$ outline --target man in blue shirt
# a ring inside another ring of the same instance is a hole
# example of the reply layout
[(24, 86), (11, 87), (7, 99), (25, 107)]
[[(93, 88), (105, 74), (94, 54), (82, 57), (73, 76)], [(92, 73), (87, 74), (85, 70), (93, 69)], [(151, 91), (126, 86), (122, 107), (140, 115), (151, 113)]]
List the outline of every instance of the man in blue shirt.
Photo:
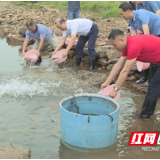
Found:
[(140, 9), (144, 9), (152, 12), (160, 16), (160, 1), (133, 1), (134, 4), (136, 4), (136, 8), (137, 10)]
[[(127, 19), (133, 31), (133, 34), (136, 35), (137, 35), (137, 30), (139, 30), (143, 33), (145, 34), (149, 34), (157, 36), (160, 36), (160, 17), (157, 15), (149, 11), (142, 9), (141, 9), (134, 11), (133, 10), (130, 4), (125, 2), (126, 3), (122, 3), (119, 7), (120, 14), (121, 14), (126, 21)], [(143, 72), (143, 77), (139, 80), (134, 83), (143, 83), (142, 86), (144, 87), (148, 87), (151, 80), (153, 76), (156, 71), (156, 67), (157, 68), (155, 64), (151, 64), (151, 69), (145, 72)]]
[(126, 21), (127, 19), (129, 23), (132, 28), (134, 34), (136, 35), (136, 29), (138, 29), (145, 34), (149, 34), (159, 36), (160, 34), (160, 17), (157, 15), (153, 13), (146, 10), (141, 9), (139, 10), (134, 11), (129, 3), (122, 3), (119, 7), (119, 11), (122, 16)]
[[(133, 1), (133, 2), (136, 6), (137, 11), (139, 9), (144, 9), (154, 13), (158, 15), (159, 17), (160, 15), (160, 1)], [(143, 74), (142, 78), (138, 79), (140, 80), (135, 81), (136, 84), (142, 84), (142, 87), (148, 87), (152, 77), (157, 69), (158, 66), (155, 64), (151, 64), (149, 69), (146, 70), (142, 72), (142, 76)]]
[(32, 38), (36, 39), (36, 41), (33, 46), (33, 50), (34, 49), (38, 51), (37, 53), (39, 58), (37, 62), (37, 63), (41, 63), (41, 57), (40, 53), (41, 49), (47, 45), (51, 45), (52, 49), (55, 49), (57, 47), (58, 43), (58, 39), (54, 33), (47, 27), (44, 25), (40, 24), (36, 24), (34, 21), (30, 20), (31, 21), (27, 21), (26, 26), (27, 27), (26, 36), (24, 43), (23, 42), (22, 56), (24, 56), (27, 45), (30, 38)]
[(79, 18), (80, 3), (80, 1), (68, 1), (68, 16), (69, 20), (70, 20), (74, 19)]

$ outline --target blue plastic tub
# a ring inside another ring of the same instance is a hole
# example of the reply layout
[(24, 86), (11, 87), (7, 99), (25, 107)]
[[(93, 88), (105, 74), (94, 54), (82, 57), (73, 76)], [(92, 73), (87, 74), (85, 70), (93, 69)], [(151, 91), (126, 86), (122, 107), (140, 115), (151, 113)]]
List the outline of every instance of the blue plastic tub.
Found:
[(97, 94), (90, 94), (86, 93), (88, 94), (78, 94), (65, 99), (60, 102), (60, 112), (61, 134), (62, 143), (63, 141), (67, 144), (78, 147), (91, 149), (94, 148), (102, 148), (107, 147), (115, 143), (117, 139), (118, 122), (119, 112), (119, 107), (118, 103), (114, 100), (106, 96)]

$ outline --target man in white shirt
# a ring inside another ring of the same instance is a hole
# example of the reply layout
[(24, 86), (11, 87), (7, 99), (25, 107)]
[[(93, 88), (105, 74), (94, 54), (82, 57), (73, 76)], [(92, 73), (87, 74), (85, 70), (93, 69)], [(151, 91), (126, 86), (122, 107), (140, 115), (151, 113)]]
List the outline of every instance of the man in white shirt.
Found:
[(64, 56), (66, 56), (73, 45), (77, 35), (79, 35), (80, 36), (77, 44), (76, 49), (75, 65), (78, 66), (80, 65), (83, 55), (83, 49), (87, 41), (88, 41), (88, 50), (89, 54), (90, 64), (89, 70), (90, 70), (94, 69), (96, 61), (96, 56), (95, 47), (96, 41), (98, 37), (98, 26), (88, 19), (79, 19), (71, 20), (57, 19), (56, 24), (57, 27), (63, 31), (63, 37), (61, 41), (59, 43), (57, 47), (53, 53), (53, 55), (62, 47), (68, 35), (71, 35), (71, 38), (69, 43), (65, 51)]

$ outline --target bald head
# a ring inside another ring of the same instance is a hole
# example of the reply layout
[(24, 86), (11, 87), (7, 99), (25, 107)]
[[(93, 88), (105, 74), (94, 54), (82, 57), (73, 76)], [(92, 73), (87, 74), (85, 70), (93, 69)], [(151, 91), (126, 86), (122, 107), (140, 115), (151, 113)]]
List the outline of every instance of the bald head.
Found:
[(58, 28), (62, 30), (66, 30), (67, 29), (66, 20), (65, 20), (62, 18), (58, 18), (55, 23)]
[(56, 25), (57, 23), (61, 24), (65, 23), (65, 20), (62, 18), (58, 18), (56, 21)]

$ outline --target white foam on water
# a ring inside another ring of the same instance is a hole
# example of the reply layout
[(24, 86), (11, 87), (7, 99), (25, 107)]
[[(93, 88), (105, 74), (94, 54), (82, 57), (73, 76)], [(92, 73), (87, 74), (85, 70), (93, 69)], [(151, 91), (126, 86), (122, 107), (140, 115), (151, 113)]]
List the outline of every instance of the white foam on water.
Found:
[(52, 60), (49, 59), (43, 59), (41, 64), (39, 65), (33, 65), (28, 62), (27, 62), (23, 60), (22, 64), (27, 67), (31, 69), (40, 69), (42, 71), (52, 72), (56, 70), (58, 70), (58, 65), (50, 61)]
[(45, 96), (50, 95), (51, 91), (52, 90), (60, 87), (61, 81), (54, 83), (56, 82), (52, 81), (51, 80), (46, 82), (34, 80), (32, 79), (28, 80), (28, 79), (26, 80), (19, 77), (18, 78), (6, 80), (2, 80), (0, 84), (0, 98), (4, 97), (5, 96), (9, 96), (17, 98), (17, 97), (22, 96), (28, 96), (32, 97), (36, 95), (40, 95)]

